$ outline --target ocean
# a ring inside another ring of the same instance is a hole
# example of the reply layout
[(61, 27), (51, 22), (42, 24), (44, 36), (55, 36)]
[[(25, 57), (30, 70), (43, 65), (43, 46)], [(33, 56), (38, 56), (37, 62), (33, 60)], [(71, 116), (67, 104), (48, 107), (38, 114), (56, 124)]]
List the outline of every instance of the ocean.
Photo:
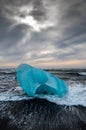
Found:
[(0, 68), (0, 130), (86, 130), (86, 69), (46, 69), (46, 70), (60, 78), (64, 80), (68, 86), (68, 92), (64, 97), (60, 98), (58, 96), (54, 95), (35, 95), (34, 99), (33, 97), (28, 97), (22, 89), (17, 81), (15, 69), (6, 69), (2, 68), (1, 70)]

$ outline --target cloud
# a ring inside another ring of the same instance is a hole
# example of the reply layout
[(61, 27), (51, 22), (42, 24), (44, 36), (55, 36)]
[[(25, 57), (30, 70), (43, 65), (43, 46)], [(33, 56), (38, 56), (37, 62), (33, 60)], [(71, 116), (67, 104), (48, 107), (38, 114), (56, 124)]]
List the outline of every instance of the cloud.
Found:
[(74, 62), (80, 61), (80, 63), (82, 62), (84, 63), (79, 65), (85, 66), (86, 52), (85, 46), (86, 42), (86, 19), (85, 10), (86, 4), (85, 0), (71, 0), (73, 1), (65, 0), (46, 0), (15, 0), (2, 0), (4, 1), (0, 1), (0, 59), (2, 63), (8, 65), (5, 63), (14, 64), (12, 63), (17, 64), (24, 62), (30, 63), (34, 65), (43, 66), (52, 66), (52, 65), (56, 66), (58, 62), (65, 65), (66, 66), (71, 64), (75, 64)]
[[(5, 5), (4, 8), (6, 9), (2, 12), (5, 13), (5, 17), (6, 17), (10, 20), (14, 22), (14, 26), (18, 25), (19, 24), (24, 24), (30, 26), (32, 30), (36, 31), (40, 31), (42, 29), (47, 29), (49, 27), (54, 26), (54, 22), (53, 17), (54, 16), (50, 17), (49, 14), (47, 18), (47, 11), (44, 10), (47, 10), (46, 7), (44, 7), (43, 1), (39, 1), (40, 0), (36, 1), (32, 1), (31, 5), (30, 2), (26, 5), (25, 4), (20, 6)], [(52, 22), (51, 20), (52, 18)]]

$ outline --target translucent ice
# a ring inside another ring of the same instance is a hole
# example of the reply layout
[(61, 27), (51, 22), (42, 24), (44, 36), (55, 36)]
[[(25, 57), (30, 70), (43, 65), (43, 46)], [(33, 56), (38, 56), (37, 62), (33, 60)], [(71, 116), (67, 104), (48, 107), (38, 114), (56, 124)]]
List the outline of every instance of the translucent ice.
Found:
[(20, 84), (20, 85), (26, 93), (30, 96), (34, 96), (36, 94), (48, 94), (59, 95), (57, 96), (61, 97), (66, 94), (68, 90), (67, 86), (64, 81), (58, 78), (52, 74), (41, 69), (35, 68), (27, 64), (21, 64), (21, 66), (20, 64), (16, 70), (17, 72), (17, 78)]

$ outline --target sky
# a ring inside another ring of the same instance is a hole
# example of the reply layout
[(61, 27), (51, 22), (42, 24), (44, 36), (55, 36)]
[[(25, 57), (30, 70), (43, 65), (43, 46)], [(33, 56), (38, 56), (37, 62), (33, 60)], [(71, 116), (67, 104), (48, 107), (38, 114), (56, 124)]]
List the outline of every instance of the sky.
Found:
[(33, 66), (45, 68), (86, 68), (86, 0), (0, 0), (0, 67), (15, 67), (23, 63), (27, 63)]

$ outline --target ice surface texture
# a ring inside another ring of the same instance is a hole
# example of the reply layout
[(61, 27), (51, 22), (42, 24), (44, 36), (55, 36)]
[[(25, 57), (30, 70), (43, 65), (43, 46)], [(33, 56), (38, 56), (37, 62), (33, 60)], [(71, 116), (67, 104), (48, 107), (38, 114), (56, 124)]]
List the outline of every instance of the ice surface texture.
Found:
[(20, 84), (20, 85), (26, 93), (30, 96), (34, 96), (36, 94), (47, 94), (52, 95), (50, 94), (57, 95), (60, 97), (64, 96), (67, 92), (68, 90), (67, 86), (64, 81), (58, 78), (52, 74), (41, 69), (35, 68), (27, 64), (21, 64), (21, 66), (20, 64), (16, 70), (17, 72), (17, 77), (18, 81)]

